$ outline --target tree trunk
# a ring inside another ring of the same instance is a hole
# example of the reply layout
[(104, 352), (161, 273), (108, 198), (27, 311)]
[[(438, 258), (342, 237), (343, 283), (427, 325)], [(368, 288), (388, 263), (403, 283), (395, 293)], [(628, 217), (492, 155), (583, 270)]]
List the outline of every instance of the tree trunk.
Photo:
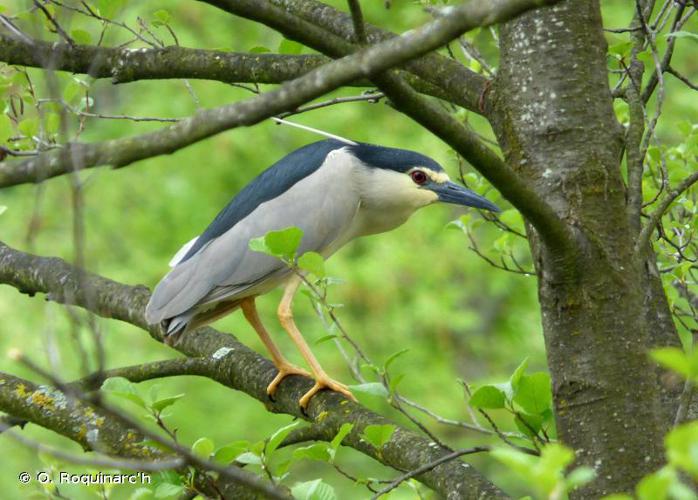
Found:
[(626, 209), (626, 190), (621, 174), (623, 131), (615, 117), (607, 78), (606, 49), (598, 0), (569, 0), (558, 5), (527, 13), (503, 25), (500, 32), (501, 56), (500, 70), (492, 90), (490, 118), (508, 161), (553, 208), (574, 231), (578, 249), (574, 272), (556, 255), (544, 247), (533, 229), (528, 229), (536, 267), (545, 338), (555, 398), (558, 435), (562, 441), (576, 450), (578, 461), (595, 467), (599, 478), (577, 496), (584, 499), (632, 489), (645, 474), (657, 468), (663, 460), (662, 439), (669, 412), (662, 412), (656, 370), (646, 354), (649, 346), (670, 343), (676, 338), (663, 292), (650, 272), (655, 267), (634, 253), (637, 231)]

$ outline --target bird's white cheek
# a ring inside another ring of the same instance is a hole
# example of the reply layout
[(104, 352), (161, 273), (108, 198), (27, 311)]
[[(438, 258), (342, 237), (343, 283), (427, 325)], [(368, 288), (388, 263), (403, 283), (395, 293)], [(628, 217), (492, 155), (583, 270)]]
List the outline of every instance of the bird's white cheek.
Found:
[(430, 190), (426, 189), (418, 189), (416, 195), (413, 195), (418, 208), (429, 205), (438, 201), (438, 195), (434, 192)]

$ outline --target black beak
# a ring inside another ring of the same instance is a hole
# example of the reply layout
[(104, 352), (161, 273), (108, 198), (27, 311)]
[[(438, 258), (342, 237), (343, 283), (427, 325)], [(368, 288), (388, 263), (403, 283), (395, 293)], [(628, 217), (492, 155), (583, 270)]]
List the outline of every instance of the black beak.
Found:
[(438, 200), (442, 202), (455, 204), (472, 207), (497, 212), (501, 211), (497, 206), (485, 198), (464, 187), (450, 181), (445, 183), (432, 183), (426, 187), (435, 192), (438, 196)]

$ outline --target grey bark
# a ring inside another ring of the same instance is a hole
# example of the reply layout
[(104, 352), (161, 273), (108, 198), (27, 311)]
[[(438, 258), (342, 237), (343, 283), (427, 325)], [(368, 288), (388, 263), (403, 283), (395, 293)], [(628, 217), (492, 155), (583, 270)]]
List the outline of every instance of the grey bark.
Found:
[(607, 81), (606, 50), (597, 0), (569, 0), (553, 7), (536, 10), (504, 24), (501, 30), (501, 65), (492, 98), (490, 116), (508, 161), (551, 206), (574, 232), (579, 252), (575, 265), (578, 271), (574, 280), (562, 271), (557, 255), (541, 243), (535, 230), (529, 227), (530, 241), (539, 280), (538, 285), (549, 366), (553, 380), (558, 433), (562, 441), (575, 449), (580, 462), (596, 468), (599, 478), (576, 497), (593, 498), (619, 491), (631, 491), (643, 476), (663, 463), (662, 437), (667, 425), (667, 413), (661, 408), (656, 370), (647, 355), (648, 347), (675, 342), (675, 334), (658, 277), (651, 274), (653, 254), (641, 259), (633, 250), (637, 235), (626, 215), (626, 190), (619, 170), (624, 136), (614, 115)]

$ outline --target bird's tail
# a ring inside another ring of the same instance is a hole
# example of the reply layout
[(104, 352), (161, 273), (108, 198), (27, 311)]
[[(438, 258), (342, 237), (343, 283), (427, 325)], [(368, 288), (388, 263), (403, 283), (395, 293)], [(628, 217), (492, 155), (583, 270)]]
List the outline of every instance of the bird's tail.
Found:
[(187, 327), (193, 318), (195, 314), (193, 311), (190, 311), (174, 317), (169, 320), (167, 324), (166, 335), (174, 335), (182, 333), (187, 329)]

